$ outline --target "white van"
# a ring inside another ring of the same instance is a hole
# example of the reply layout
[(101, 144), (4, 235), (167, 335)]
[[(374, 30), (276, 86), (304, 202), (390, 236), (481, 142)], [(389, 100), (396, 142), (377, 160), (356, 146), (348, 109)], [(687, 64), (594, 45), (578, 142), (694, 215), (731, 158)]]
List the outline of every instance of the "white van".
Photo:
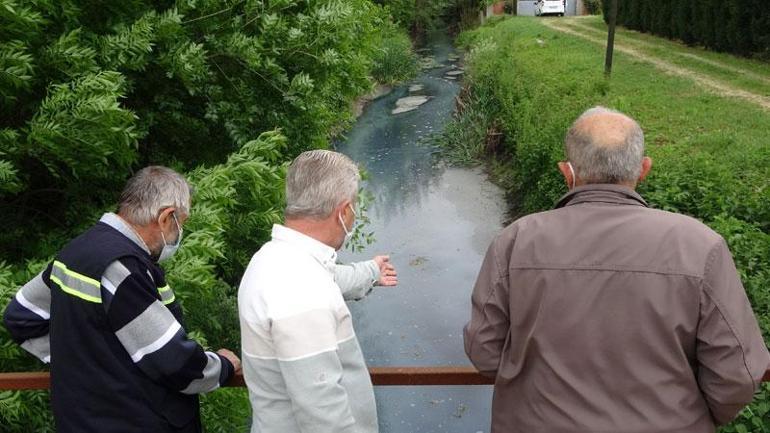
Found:
[(552, 15), (564, 16), (565, 12), (565, 0), (537, 0), (535, 3), (535, 15), (538, 16), (553, 14)]

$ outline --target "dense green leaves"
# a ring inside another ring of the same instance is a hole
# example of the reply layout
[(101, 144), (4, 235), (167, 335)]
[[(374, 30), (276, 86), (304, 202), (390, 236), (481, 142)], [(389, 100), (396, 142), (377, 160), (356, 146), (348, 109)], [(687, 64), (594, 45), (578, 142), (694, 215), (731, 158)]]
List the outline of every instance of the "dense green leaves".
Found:
[(418, 72), (418, 64), (416, 55), (411, 50), (411, 40), (404, 34), (400, 34), (394, 31), (394, 35), (383, 39), (382, 44), (373, 52), (373, 58), (372, 75), (380, 83), (392, 84), (413, 78)]
[[(352, 100), (370, 91), (376, 79), (391, 82), (408, 78), (416, 63), (409, 40), (384, 8), (366, 0), (127, 0), (116, 2), (89, 0), (0, 0), (0, 208), (5, 228), (0, 234), (0, 309), (7, 304), (20, 285), (39, 272), (64, 243), (114, 207), (122, 185), (135, 169), (151, 163), (169, 165), (185, 173), (196, 189), (192, 212), (178, 256), (167, 266), (168, 279), (187, 314), (188, 331), (202, 344), (236, 350), (240, 344), (235, 296), (239, 279), (252, 254), (268, 239), (271, 225), (282, 218), (284, 164), (301, 151), (328, 146), (331, 135), (350, 122)], [(46, 393), (40, 392), (0, 393), (0, 424), (5, 432), (52, 430)], [(242, 390), (218, 393), (205, 399), (204, 423), (209, 431), (243, 431), (249, 417), (247, 396)], [(0, 325), (0, 371), (40, 370), (43, 366), (12, 343), (6, 330)]]
[[(757, 0), (683, 0), (679, 1), (659, 0), (618, 0), (618, 23), (629, 28), (682, 40), (687, 43), (703, 45), (709, 48), (746, 55), (756, 55), (770, 59), (770, 9), (765, 1)], [(604, 1), (603, 6), (606, 20), (611, 2)]]
[[(308, 148), (328, 146), (329, 133), (350, 120), (350, 101), (371, 89), (373, 58), (404, 60), (396, 66), (409, 70), (411, 47), (383, 9), (366, 0), (334, 0), (314, 1), (286, 0), (145, 2), (138, 0), (105, 5), (82, 0), (37, 0), (20, 4), (10, 0), (3, 0), (0, 9), (0, 141), (0, 180), (0, 208), (14, 216), (9, 223), (18, 228), (0, 236), (0, 258), (12, 260), (20, 251), (3, 248), (54, 230), (66, 237), (78, 229), (84, 209), (89, 216), (115, 200), (117, 189), (134, 167), (151, 162), (172, 163), (182, 169), (222, 162), (224, 157), (264, 131), (280, 127), (288, 139), (286, 158)], [(381, 53), (393, 48), (397, 49), (407, 53), (382, 57)], [(383, 80), (393, 81), (406, 76), (394, 77), (379, 73)], [(67, 197), (50, 206), (56, 195)], [(23, 256), (37, 253), (22, 247)], [(75, 213), (72, 220), (58, 216)]]

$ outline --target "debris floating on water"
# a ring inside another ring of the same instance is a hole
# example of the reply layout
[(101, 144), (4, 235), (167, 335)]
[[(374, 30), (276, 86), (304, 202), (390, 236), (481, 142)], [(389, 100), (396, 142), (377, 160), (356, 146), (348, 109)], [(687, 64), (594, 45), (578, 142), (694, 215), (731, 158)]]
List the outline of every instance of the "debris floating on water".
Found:
[(420, 91), (424, 90), (424, 85), (420, 84), (414, 84), (409, 87), (409, 92), (412, 93), (420, 92)]
[(396, 108), (392, 112), (392, 114), (398, 114), (407, 112), (412, 111), (416, 109), (427, 102), (430, 98), (427, 96), (410, 96), (408, 97), (401, 98), (396, 101)]
[(435, 58), (430, 56), (426, 56), (421, 58), (419, 64), (420, 62), (420, 68), (423, 70), (428, 70), (437, 68), (443, 66), (441, 63), (437, 62)]

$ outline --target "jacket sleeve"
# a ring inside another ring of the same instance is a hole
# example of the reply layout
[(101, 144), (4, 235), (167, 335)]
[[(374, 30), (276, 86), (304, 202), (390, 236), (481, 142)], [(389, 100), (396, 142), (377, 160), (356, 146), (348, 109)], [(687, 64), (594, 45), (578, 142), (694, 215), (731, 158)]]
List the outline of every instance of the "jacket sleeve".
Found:
[(711, 250), (704, 274), (701, 294), (700, 317), (697, 333), (697, 380), (715, 422), (721, 425), (730, 422), (744, 406), (751, 402), (764, 374), (770, 365), (770, 356), (725, 241), (721, 241)]
[(507, 266), (501, 266), (496, 246), (497, 242), (493, 242), (486, 254), (473, 291), (471, 300), (472, 304), (471, 319), (464, 329), (464, 341), (466, 353), (473, 365), (484, 375), (490, 377), (496, 376), (504, 344), (510, 329), (508, 299), (509, 293), (507, 273)]
[(51, 296), (50, 288), (47, 283), (50, 270), (50, 266), (20, 288), (5, 310), (3, 317), (4, 323), (14, 341), (27, 351), (45, 363), (50, 362), (50, 351), (49, 328)]
[(153, 380), (186, 394), (196, 394), (212, 391), (227, 382), (233, 376), (233, 366), (227, 359), (215, 353), (204, 351), (202, 347), (188, 337), (181, 324), (159, 298), (158, 290), (146, 269), (137, 259), (123, 258), (112, 263), (105, 272), (101, 281), (103, 303), (110, 324), (118, 339), (138, 368)]
[(379, 265), (373, 260), (353, 263), (346, 265), (339, 264), (335, 266), (334, 278), (343, 295), (344, 299), (349, 300), (358, 300), (363, 298), (370, 292), (380, 276)]

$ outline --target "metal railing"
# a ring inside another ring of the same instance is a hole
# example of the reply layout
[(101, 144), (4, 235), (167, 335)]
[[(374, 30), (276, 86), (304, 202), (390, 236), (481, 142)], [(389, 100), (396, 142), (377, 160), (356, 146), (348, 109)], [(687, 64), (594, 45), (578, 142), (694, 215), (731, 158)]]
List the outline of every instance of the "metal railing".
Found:
[[(374, 367), (369, 369), (373, 384), (377, 386), (450, 386), (483, 385), (494, 385), (494, 379), (483, 376), (473, 367), (440, 366), (430, 367)], [(41, 390), (50, 388), (50, 376), (48, 372), (19, 372), (17, 373), (0, 373), (0, 390)], [(238, 374), (226, 385), (230, 387), (245, 387), (243, 375)], [(764, 375), (763, 382), (770, 382), (770, 369)]]
[[(454, 385), (494, 385), (494, 379), (485, 377), (472, 367), (438, 366), (432, 367), (374, 367), (369, 369), (373, 384), (377, 386), (393, 386)], [(16, 373), (0, 373), (0, 390), (41, 390), (50, 388), (50, 376), (48, 372), (18, 372)], [(226, 385), (230, 387), (245, 387), (243, 375), (238, 374)]]

